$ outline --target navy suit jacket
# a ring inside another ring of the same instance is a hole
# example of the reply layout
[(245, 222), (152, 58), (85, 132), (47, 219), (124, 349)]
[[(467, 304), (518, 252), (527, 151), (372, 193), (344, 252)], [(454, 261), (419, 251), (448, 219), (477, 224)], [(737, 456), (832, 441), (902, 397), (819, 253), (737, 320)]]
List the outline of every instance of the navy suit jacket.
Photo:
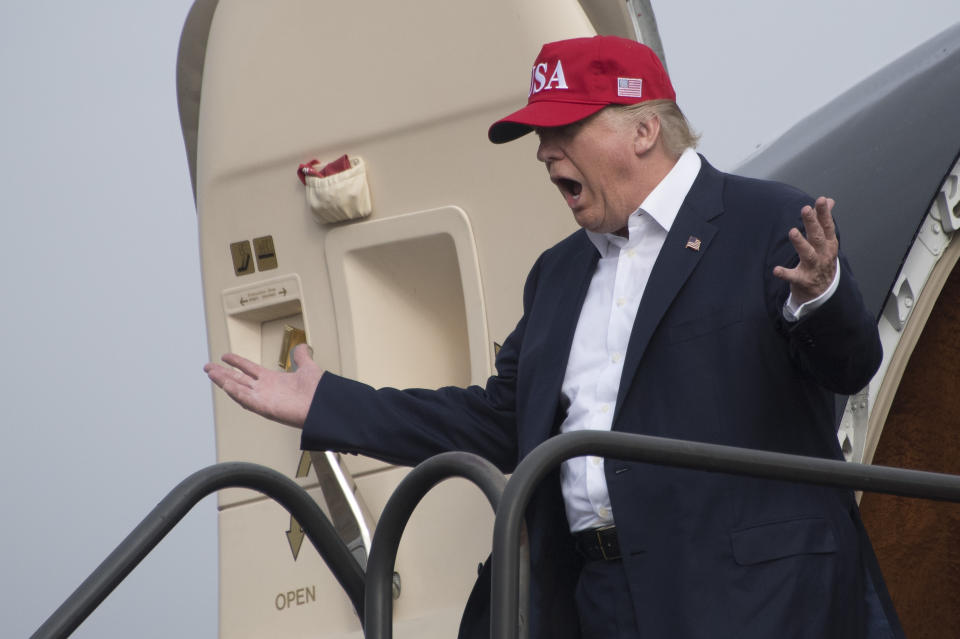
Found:
[[(812, 199), (791, 187), (719, 173), (705, 161), (667, 236), (641, 300), (625, 360), (613, 423), (615, 430), (783, 452), (842, 459), (836, 435), (835, 393), (850, 394), (866, 385), (880, 363), (881, 349), (874, 319), (866, 312), (849, 266), (841, 255), (839, 288), (825, 305), (793, 325), (781, 317), (789, 286), (772, 275), (774, 265), (794, 266), (798, 258), (787, 237), (790, 227), (802, 228), (799, 212)], [(638, 626), (654, 638), (895, 637), (902, 635), (850, 491), (608, 460), (605, 472)], [(303, 434), (302, 447), (360, 453), (409, 466), (446, 450), (465, 450), (485, 456), (507, 472), (537, 445), (555, 433), (566, 409), (560, 390), (576, 324), (599, 254), (581, 230), (539, 256), (524, 289), (524, 314), (497, 357), (497, 371), (484, 388), (376, 389), (327, 373), (320, 382)], [(556, 473), (540, 485), (527, 513), (532, 570), (530, 636), (535, 639), (579, 636), (572, 595), (581, 561), (573, 550)], [(701, 240), (698, 251), (686, 245), (691, 237)], [(465, 617), (476, 617), (483, 603)]]

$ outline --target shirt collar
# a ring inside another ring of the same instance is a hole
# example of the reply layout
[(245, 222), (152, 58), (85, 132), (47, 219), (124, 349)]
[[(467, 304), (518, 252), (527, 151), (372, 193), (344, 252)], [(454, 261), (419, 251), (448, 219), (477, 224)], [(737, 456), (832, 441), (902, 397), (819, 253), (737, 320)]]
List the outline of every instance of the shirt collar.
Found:
[(698, 154), (691, 148), (686, 148), (675, 165), (629, 217), (627, 226), (629, 239), (610, 233), (597, 233), (586, 229), (588, 236), (603, 258), (613, 246), (620, 247), (636, 242), (639, 238), (636, 232), (642, 224), (641, 217), (643, 213), (647, 213), (650, 219), (658, 224), (665, 232), (669, 232), (681, 206), (700, 171), (702, 162)]

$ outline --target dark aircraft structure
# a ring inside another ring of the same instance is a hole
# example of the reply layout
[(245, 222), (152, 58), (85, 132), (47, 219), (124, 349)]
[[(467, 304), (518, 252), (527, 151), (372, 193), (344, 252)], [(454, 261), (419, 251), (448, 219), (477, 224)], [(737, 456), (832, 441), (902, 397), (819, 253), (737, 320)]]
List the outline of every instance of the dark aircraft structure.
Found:
[[(860, 284), (864, 299), (878, 320), (884, 344), (884, 366), (869, 390), (870, 397), (856, 396), (850, 399), (845, 416), (855, 422), (864, 402), (872, 406), (864, 428), (856, 429), (860, 440), (850, 447), (864, 462), (954, 474), (960, 474), (960, 269), (956, 268), (958, 251), (951, 239), (960, 222), (960, 27), (956, 25), (874, 74), (798, 124), (739, 168), (739, 173), (791, 183), (811, 194), (828, 194), (837, 200), (836, 214), (842, 244)], [(945, 637), (960, 625), (960, 507), (952, 504), (866, 493), (862, 497), (861, 510), (908, 637)]]

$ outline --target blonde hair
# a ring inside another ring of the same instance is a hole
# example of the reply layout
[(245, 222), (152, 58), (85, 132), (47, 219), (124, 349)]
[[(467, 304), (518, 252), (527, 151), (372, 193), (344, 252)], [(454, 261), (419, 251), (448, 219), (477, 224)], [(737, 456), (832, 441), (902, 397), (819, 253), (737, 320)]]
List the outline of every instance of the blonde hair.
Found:
[(700, 134), (694, 132), (689, 123), (677, 104), (673, 100), (660, 99), (642, 102), (630, 105), (609, 105), (607, 109), (628, 118), (637, 123), (646, 121), (655, 115), (660, 121), (660, 136), (666, 151), (673, 159), (677, 159), (686, 148), (696, 148), (700, 138)]

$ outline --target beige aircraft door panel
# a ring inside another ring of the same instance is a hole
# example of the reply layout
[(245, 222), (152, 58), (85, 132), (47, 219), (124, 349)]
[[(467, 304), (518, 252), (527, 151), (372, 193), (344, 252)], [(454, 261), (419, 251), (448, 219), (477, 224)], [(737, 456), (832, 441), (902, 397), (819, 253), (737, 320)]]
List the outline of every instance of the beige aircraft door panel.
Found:
[[(231, 350), (276, 370), (287, 329), (302, 329), (320, 367), (375, 385), (398, 387), (482, 384), (492, 369), (494, 342), (502, 343), (520, 318), (524, 277), (540, 253), (577, 227), (536, 156), (535, 136), (497, 147), (486, 140), (488, 125), (525, 102), (531, 63), (543, 42), (596, 33), (578, 0), (424, 0), (416, 3), (219, 0), (205, 40), (180, 51), (205, 51), (196, 135), (195, 180), (209, 349), (212, 360)], [(250, 490), (221, 491), (221, 637), (360, 637), (350, 605), (309, 544), (294, 559), (288, 537), (289, 519), (280, 508)], [(398, 562), (403, 592), (396, 606), (397, 637), (452, 637), (477, 568), (490, 550), (492, 513), (479, 491), (462, 481), (442, 483), (414, 515), (402, 542)], [(251, 460), (288, 474), (324, 503), (314, 464), (299, 450), (300, 430), (273, 424), (248, 412), (217, 390), (213, 395), (218, 461)], [(344, 154), (365, 161), (373, 213), (364, 220), (330, 224), (315, 220), (296, 174), (297, 166), (314, 158), (326, 163)], [(339, 460), (356, 485), (358, 502), (376, 516), (405, 471), (365, 457), (346, 455)], [(590, 1), (590, 16), (606, 25), (629, 19), (626, 10), (599, 12)]]
[[(228, 507), (221, 511), (219, 520), (220, 548), (220, 636), (233, 638), (282, 637), (291, 639), (316, 636), (315, 630), (320, 624), (331, 633), (359, 631), (360, 624), (349, 600), (319, 555), (281, 506), (268, 499), (252, 503)], [(322, 506), (323, 497), (318, 487), (309, 491)]]
[(336, 228), (326, 235), (325, 247), (341, 346), (341, 365), (344, 375), (376, 386), (395, 385), (430, 388), (446, 384), (460, 385), (481, 384), (492, 372), (479, 267), (470, 222), (461, 208), (452, 206)]
[[(359, 623), (349, 601), (317, 553), (283, 508), (268, 499), (224, 508), (220, 515), (220, 635), (243, 639), (274, 636), (287, 638), (315, 637), (321, 629), (324, 636), (359, 633)], [(441, 483), (425, 497), (409, 521), (399, 548), (396, 570), (400, 576), (400, 597), (393, 603), (397, 638), (421, 639), (424, 624), (433, 629), (428, 636), (455, 637), (459, 619), (477, 573), (477, 565), (487, 557), (492, 539), (493, 512), (481, 491), (464, 480), (454, 479)], [(358, 488), (377, 517), (407, 469), (398, 468), (357, 479)], [(324, 498), (317, 487), (309, 491), (322, 506)]]
[[(400, 634), (400, 623), (431, 616), (438, 617), (437, 625), (428, 636), (455, 637), (462, 611), (477, 575), (478, 566), (488, 556), (492, 542), (494, 513), (479, 489), (465, 480), (454, 478), (441, 483), (431, 490), (413, 512), (402, 536), (395, 570), (400, 574), (401, 595), (394, 603), (394, 622), (398, 629), (394, 636), (421, 639), (424, 635)], [(378, 473), (357, 479), (358, 489), (378, 518), (395, 487), (409, 470), (404, 468), (395, 468), (385, 473)]]
[(221, 0), (214, 16), (206, 52), (200, 130), (216, 139), (201, 142), (199, 154), (215, 153), (216, 170), (231, 173), (260, 163), (265, 158), (287, 157), (291, 151), (309, 153), (315, 149), (309, 129), (322, 129), (324, 143), (341, 148), (358, 141), (491, 107), (499, 111), (519, 107), (529, 75), (529, 65), (543, 41), (593, 34), (594, 29), (576, 0), (420, 0), (415, 3), (384, 2), (317, 2), (313, 0), (288, 0), (266, 3)]
[[(303, 299), (301, 278), (295, 273), (266, 279), (252, 280), (244, 285), (224, 290), (221, 295), (229, 350), (270, 368), (278, 369), (286, 326), (306, 331), (309, 344), (309, 323), (303, 313)], [(288, 428), (277, 428), (277, 433), (265, 432), (263, 419), (227, 404), (225, 408), (231, 412), (231, 420), (223, 427), (229, 430), (229, 436), (218, 438), (218, 453), (221, 458), (255, 460), (275, 468), (282, 468), (292, 473), (298, 466), (299, 431)], [(220, 505), (261, 498), (255, 492), (239, 489), (230, 489), (219, 492)], [(306, 485), (309, 480), (297, 478)]]

